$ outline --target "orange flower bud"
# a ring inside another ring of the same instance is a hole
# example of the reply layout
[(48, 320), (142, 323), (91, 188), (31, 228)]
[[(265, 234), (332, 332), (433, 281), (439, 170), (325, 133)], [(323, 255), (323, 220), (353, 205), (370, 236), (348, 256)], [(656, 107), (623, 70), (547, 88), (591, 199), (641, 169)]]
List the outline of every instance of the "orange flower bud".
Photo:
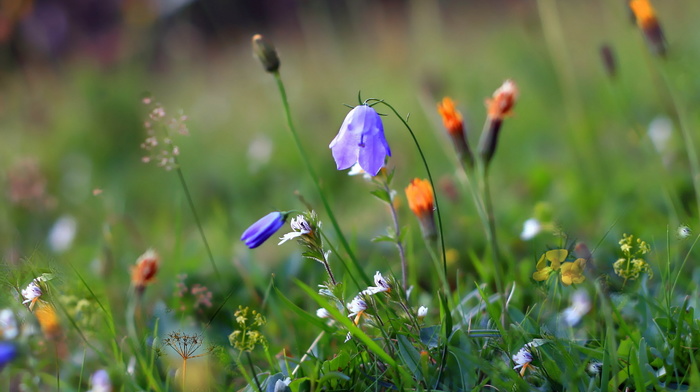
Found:
[(454, 101), (448, 97), (444, 97), (442, 102), (437, 105), (438, 111), (443, 120), (443, 123), (448, 132), (454, 146), (456, 152), (461, 162), (469, 167), (473, 167), (473, 156), (469, 147), (466, 137), (463, 124), (462, 116), (460, 112), (456, 110)]
[(486, 104), (488, 108), (488, 116), (493, 119), (502, 120), (504, 117), (509, 116), (518, 96), (518, 88), (512, 80), (506, 80), (494, 93), (492, 99), (487, 99)]
[(135, 265), (131, 270), (131, 280), (138, 293), (141, 294), (147, 285), (155, 280), (155, 276), (158, 270), (159, 262), (159, 256), (154, 250), (150, 249), (139, 257)]
[(454, 101), (448, 97), (444, 97), (441, 103), (437, 104), (438, 111), (442, 118), (445, 127), (451, 135), (463, 135), (464, 131), (463, 126), (463, 121), (462, 116), (460, 112), (456, 110)]
[(436, 239), (436, 232), (433, 213), (434, 205), (434, 198), (432, 186), (428, 180), (414, 179), (405, 190), (406, 195), (409, 205), (409, 207), (418, 218), (425, 238), (432, 239)]

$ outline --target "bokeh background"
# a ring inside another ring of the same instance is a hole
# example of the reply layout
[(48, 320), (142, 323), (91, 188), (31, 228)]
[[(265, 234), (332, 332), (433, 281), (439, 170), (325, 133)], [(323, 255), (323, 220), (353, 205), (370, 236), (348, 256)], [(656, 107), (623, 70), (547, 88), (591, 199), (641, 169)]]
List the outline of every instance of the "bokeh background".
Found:
[[(666, 229), (693, 222), (697, 214), (685, 147), (678, 131), (680, 110), (692, 131), (698, 126), (700, 30), (696, 27), (700, 11), (699, 1), (657, 1), (655, 5), (669, 45), (666, 59), (657, 59), (650, 52), (624, 1), (363, 1), (85, 0), (37, 1), (1, 0), (0, 5), (0, 161), (3, 188), (0, 210), (0, 247), (5, 268), (20, 270), (31, 260), (32, 269), (64, 271), (71, 265), (104, 284), (116, 299), (129, 285), (129, 267), (149, 246), (158, 250), (164, 261), (154, 293), (166, 298), (176, 290), (177, 275), (186, 273), (208, 284), (212, 271), (176, 174), (142, 162), (147, 110), (141, 98), (151, 96), (171, 114), (185, 113), (190, 136), (176, 136), (181, 165), (220, 270), (233, 288), (235, 303), (260, 300), (273, 273), (282, 283), (295, 276), (312, 285), (323, 280), (323, 269), (301, 258), (293, 243), (278, 247), (271, 242), (250, 253), (238, 239), (253, 221), (273, 210), (303, 209), (299, 193), (325, 218), (318, 197), (289, 134), (274, 80), (251, 54), (250, 37), (261, 32), (277, 47), (295, 124), (342, 226), (371, 275), (375, 269), (398, 272), (398, 259), (391, 244), (369, 242), (392, 223), (364, 180), (336, 171), (328, 146), (357, 96), (385, 99), (409, 118), (437, 179), (452, 274), (463, 283), (477, 280), (476, 263), (486, 247), (483, 231), (434, 105), (445, 95), (453, 97), (464, 114), (471, 145), (476, 145), (485, 116), (484, 100), (508, 77), (516, 81), (521, 93), (513, 116), (506, 120), (491, 171), (500, 239), (514, 268), (531, 275), (537, 254), (563, 241), (560, 236), (542, 235), (527, 243), (520, 238), (523, 222), (533, 216), (537, 203), (545, 203), (566, 239), (587, 242), (592, 250), (600, 243), (616, 244), (622, 233), (632, 231), (664, 250)], [(407, 226), (412, 271), (417, 280), (432, 268), (402, 192), (413, 177), (426, 177), (414, 144), (398, 120), (387, 115), (385, 129), (393, 154), (387, 165), (394, 170), (402, 226)], [(49, 235), (61, 218), (75, 234), (68, 245), (56, 246)], [(650, 136), (650, 123), (669, 135), (662, 150)], [(285, 331), (280, 325), (270, 327), (275, 333), (303, 341), (308, 331)], [(600, 55), (604, 45), (613, 51), (615, 66), (606, 68)]]

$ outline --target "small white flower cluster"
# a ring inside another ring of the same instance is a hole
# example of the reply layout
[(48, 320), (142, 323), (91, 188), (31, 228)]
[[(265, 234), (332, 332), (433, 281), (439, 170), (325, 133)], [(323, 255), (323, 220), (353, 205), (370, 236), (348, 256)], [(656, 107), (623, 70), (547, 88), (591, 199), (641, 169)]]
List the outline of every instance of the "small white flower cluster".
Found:
[(299, 215), (291, 220), (290, 225), (293, 231), (284, 235), (283, 237), (279, 237), (281, 241), (277, 244), (280, 245), (288, 241), (301, 236), (312, 232), (312, 228), (303, 215)]

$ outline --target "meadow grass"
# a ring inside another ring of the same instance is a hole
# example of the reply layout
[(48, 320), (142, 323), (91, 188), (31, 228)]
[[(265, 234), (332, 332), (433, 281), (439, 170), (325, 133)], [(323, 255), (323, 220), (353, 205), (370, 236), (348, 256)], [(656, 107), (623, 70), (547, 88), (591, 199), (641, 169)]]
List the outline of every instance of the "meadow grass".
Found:
[[(259, 49), (267, 69), (252, 57), (248, 40), (232, 41), (230, 49), (204, 63), (175, 56), (168, 72), (150, 73), (137, 59), (105, 71), (83, 60), (71, 60), (60, 71), (28, 63), (22, 71), (36, 82), (17, 76), (6, 80), (6, 91), (17, 99), (6, 102), (0, 158), (5, 182), (0, 223), (4, 296), (0, 296), (0, 390), (131, 391), (535, 390), (548, 391), (700, 390), (700, 322), (696, 314), (700, 270), (696, 267), (700, 176), (696, 142), (699, 45), (690, 28), (699, 5), (654, 4), (668, 44), (662, 57), (625, 4), (538, 2), (495, 10), (453, 4), (449, 14), (432, 2), (410, 2), (398, 20), (380, 3), (363, 10), (350, 7), (349, 26), (334, 27), (332, 16), (302, 8), (300, 38), (276, 30), (265, 36), (279, 51), (280, 69), (269, 63), (273, 47)], [(337, 169), (329, 146), (350, 108), (364, 103), (380, 114), (391, 155), (377, 176), (351, 176)], [(436, 106), (446, 95), (455, 100), (474, 160), (470, 163), (457, 153)], [(614, 50), (615, 68), (605, 68), (599, 50), (604, 43)], [(509, 78), (519, 93), (507, 98), (494, 92)], [(499, 125), (496, 144), (483, 139)], [(260, 246), (250, 251), (239, 238), (243, 236)]]

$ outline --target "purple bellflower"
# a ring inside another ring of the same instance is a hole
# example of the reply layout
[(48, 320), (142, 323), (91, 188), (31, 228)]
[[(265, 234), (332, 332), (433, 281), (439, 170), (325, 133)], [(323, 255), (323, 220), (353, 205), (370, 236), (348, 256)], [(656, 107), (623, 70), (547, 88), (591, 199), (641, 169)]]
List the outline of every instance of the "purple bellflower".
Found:
[(380, 117), (374, 109), (367, 105), (360, 105), (355, 107), (349, 112), (340, 128), (339, 132), (329, 145), (331, 150), (338, 170), (345, 170), (357, 163), (368, 174), (376, 176), (384, 164), (385, 157), (392, 155), (384, 134), (383, 125)]
[(250, 249), (256, 248), (274, 234), (280, 227), (284, 225), (287, 215), (287, 214), (280, 212), (272, 212), (262, 218), (253, 224), (242, 234), (241, 239)]
[(17, 349), (13, 344), (5, 342), (0, 342), (0, 370), (8, 363), (14, 359), (17, 355)]

